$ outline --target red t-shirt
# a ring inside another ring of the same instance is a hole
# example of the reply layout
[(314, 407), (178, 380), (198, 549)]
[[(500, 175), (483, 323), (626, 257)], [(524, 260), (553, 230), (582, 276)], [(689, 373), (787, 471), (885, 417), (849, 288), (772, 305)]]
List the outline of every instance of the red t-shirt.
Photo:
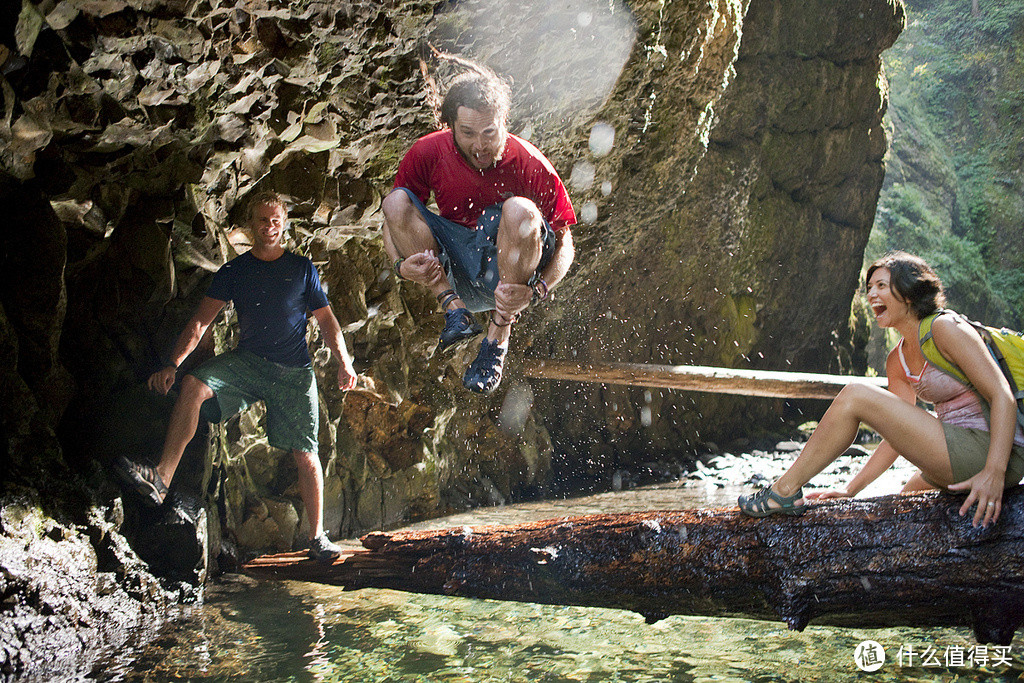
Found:
[(509, 134), (502, 158), (495, 166), (482, 170), (474, 169), (457, 150), (452, 130), (445, 129), (427, 135), (416, 141), (400, 163), (393, 187), (408, 188), (426, 204), (432, 191), (441, 216), (475, 230), (477, 220), (484, 209), (514, 196), (522, 196), (533, 201), (554, 230), (560, 231), (577, 221), (566, 189), (549, 161), (529, 142)]

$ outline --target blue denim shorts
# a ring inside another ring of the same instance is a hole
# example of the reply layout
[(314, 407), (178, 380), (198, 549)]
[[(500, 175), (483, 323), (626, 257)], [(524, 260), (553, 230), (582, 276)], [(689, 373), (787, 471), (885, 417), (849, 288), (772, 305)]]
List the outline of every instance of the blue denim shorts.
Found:
[[(429, 211), (420, 199), (408, 188), (395, 188), (405, 191), (429, 227), (439, 247), (439, 259), (445, 269), (451, 284), (470, 311), (477, 312), (495, 309), (494, 291), (499, 283), (496, 240), (502, 209), (502, 204), (496, 204), (485, 209), (478, 220), (476, 229), (472, 230)], [(542, 255), (537, 271), (543, 270), (551, 259), (556, 246), (556, 236), (547, 219), (543, 219), (543, 240)]]
[(209, 421), (217, 423), (243, 410), (251, 404), (263, 400), (266, 408), (266, 429), (269, 445), (285, 450), (318, 453), (318, 426), (319, 408), (317, 388), (312, 368), (286, 366), (265, 359), (248, 351), (236, 349), (216, 356), (201, 365), (190, 373), (213, 390), (215, 396), (203, 403), (200, 416)]

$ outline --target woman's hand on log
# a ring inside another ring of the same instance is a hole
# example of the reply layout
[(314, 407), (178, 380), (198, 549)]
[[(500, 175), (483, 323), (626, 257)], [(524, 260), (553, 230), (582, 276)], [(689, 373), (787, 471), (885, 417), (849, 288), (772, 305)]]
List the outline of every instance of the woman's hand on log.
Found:
[(949, 490), (960, 491), (969, 490), (969, 494), (958, 512), (963, 517), (974, 503), (978, 504), (971, 524), (976, 528), (980, 522), (984, 528), (998, 520), (1001, 510), (1001, 505), (1005, 476), (1004, 472), (994, 472), (986, 468), (969, 479), (949, 486)]
[(824, 490), (822, 491), (816, 491), (805, 494), (804, 498), (811, 500), (823, 500), (832, 499), (851, 498), (854, 496), (847, 491), (829, 490)]

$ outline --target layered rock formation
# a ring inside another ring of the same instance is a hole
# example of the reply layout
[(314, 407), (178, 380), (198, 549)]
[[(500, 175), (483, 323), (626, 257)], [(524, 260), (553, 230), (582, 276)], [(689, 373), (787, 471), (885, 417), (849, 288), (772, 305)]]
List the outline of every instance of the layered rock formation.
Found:
[[(681, 72), (632, 63), (619, 85), (647, 78), (651, 107), (597, 172), (615, 181), (615, 191), (606, 199), (596, 198), (601, 215), (569, 286), (571, 304), (544, 331), (554, 339), (544, 352), (603, 360), (829, 372), (863, 371), (867, 323), (852, 317), (850, 307), (883, 176), (885, 91), (878, 53), (896, 40), (904, 19), (900, 2), (815, 3), (801, 6), (753, 0), (743, 20), (742, 40), (721, 100), (707, 114), (706, 147), (687, 148), (674, 117), (678, 101), (688, 99), (690, 85), (680, 85)], [(592, 386), (553, 388), (544, 400), (560, 408), (547, 423), (559, 453), (575, 453), (577, 468), (599, 468), (611, 458), (627, 464), (657, 453), (696, 450), (702, 440), (778, 426), (785, 407), (779, 402)], [(602, 112), (615, 121), (614, 102)]]
[[(28, 0), (0, 10), (4, 107), (0, 125), (3, 202), (14, 210), (1, 241), (0, 390), (5, 507), (36, 500), (43, 518), (76, 532), (26, 535), (4, 520), (3, 540), (33, 558), (46, 543), (88, 538), (107, 590), (130, 591), (134, 558), (102, 549), (126, 530), (136, 550), (170, 579), (158, 590), (173, 597), (180, 581), (201, 583), (207, 569), (229, 567), (239, 553), (291, 548), (302, 535), (303, 514), (291, 465), (264, 445), (258, 408), (202, 434), (193, 444), (173, 489), (176, 504), (149, 518), (127, 497), (122, 522), (118, 494), (101, 469), (117, 453), (145, 460), (159, 449), (169, 404), (144, 390), (217, 267), (243, 247), (236, 227), (239, 208), (253, 191), (272, 187), (292, 199), (292, 246), (318, 263), (362, 377), (360, 388), (344, 396), (331, 386), (330, 356), (313, 340), (321, 394), (321, 457), (327, 476), (327, 528), (346, 536), (451, 509), (541, 494), (560, 476), (602, 473), (631, 460), (682, 456), (700, 440), (738, 433), (779, 412), (779, 405), (607, 388), (525, 383), (516, 373), (523, 355), (828, 370), (850, 367), (850, 302), (882, 172), (884, 94), (878, 56), (900, 32), (903, 7), (895, 0), (857, 0), (840, 6), (777, 0), (695, 0), (610, 2), (355, 2), (262, 0)], [(415, 138), (433, 128), (425, 77), (443, 81), (450, 68), (428, 56), (427, 41), (441, 49), (476, 57), (514, 78), (515, 111), (509, 128), (533, 139), (567, 180), (584, 223), (576, 227), (577, 265), (552, 302), (531, 310), (515, 333), (507, 379), (499, 395), (486, 400), (466, 393), (458, 380), (473, 351), (445, 359), (431, 356), (441, 322), (430, 294), (393, 278), (380, 242), (380, 202), (401, 156)], [(158, 523), (172, 536), (194, 528), (184, 556), (162, 567), (167, 546), (147, 536)], [(228, 318), (190, 359), (193, 364), (233, 342)], [(5, 595), (41, 615), (30, 585), (3, 578)], [(4, 644), (6, 673), (31, 670), (31, 656)], [(24, 630), (4, 635), (5, 643), (29, 642)]]

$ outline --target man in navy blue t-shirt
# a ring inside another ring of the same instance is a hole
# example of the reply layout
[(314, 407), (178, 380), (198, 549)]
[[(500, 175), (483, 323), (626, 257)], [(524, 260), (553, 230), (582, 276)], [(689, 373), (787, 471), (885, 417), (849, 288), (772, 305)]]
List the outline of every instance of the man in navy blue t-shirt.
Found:
[(253, 249), (225, 264), (215, 275), (209, 289), (174, 347), (171, 364), (149, 377), (149, 387), (165, 396), (175, 382), (178, 366), (189, 356), (223, 307), (233, 301), (241, 332), (237, 348), (213, 358), (182, 378), (181, 387), (170, 421), (160, 462), (155, 468), (120, 458), (116, 462), (118, 474), (153, 507), (162, 504), (187, 443), (194, 437), (200, 415), (216, 423), (261, 400), (266, 404), (266, 429), (270, 446), (291, 451), (298, 468), (298, 481), (310, 528), (309, 556), (327, 562), (339, 556), (341, 550), (329, 540), (323, 528), (323, 474), (317, 451), (318, 411), (317, 389), (306, 342), (307, 310), (317, 321), (325, 341), (338, 362), (337, 385), (347, 391), (355, 386), (356, 375), (339, 325), (321, 285), (317, 271), (309, 259), (285, 250), (282, 243), (287, 217), (284, 201), (274, 193), (260, 193), (250, 201), (246, 222), (252, 235)]

